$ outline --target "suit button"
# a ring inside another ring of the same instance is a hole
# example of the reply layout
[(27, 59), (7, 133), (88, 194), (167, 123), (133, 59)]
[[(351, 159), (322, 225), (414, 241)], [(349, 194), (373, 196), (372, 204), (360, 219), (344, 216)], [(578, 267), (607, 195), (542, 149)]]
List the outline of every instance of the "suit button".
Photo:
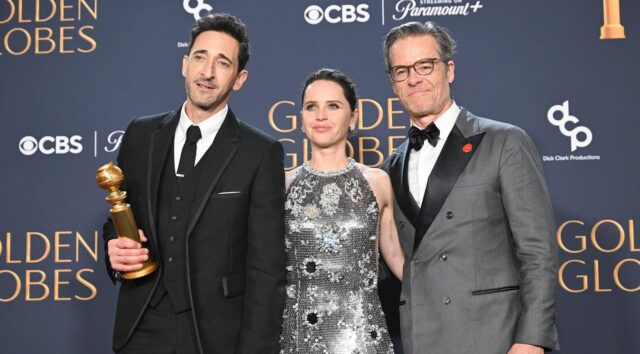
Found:
[(169, 257), (168, 260), (168, 262), (173, 262), (174, 258), (173, 257)]
[(176, 196), (175, 199), (177, 201), (181, 201), (182, 197), (181, 199), (181, 196)]
[(174, 216), (171, 217), (171, 220), (175, 221), (179, 218), (178, 217), (174, 215)]
[(440, 261), (444, 262), (447, 261), (448, 257), (449, 256), (445, 253), (442, 253), (439, 257)]
[(449, 305), (451, 303), (451, 299), (448, 297), (444, 297), (442, 301), (445, 305)]
[(452, 219), (454, 215), (455, 214), (451, 211), (447, 211), (446, 216), (447, 219)]
[(175, 240), (175, 238), (176, 237), (173, 236), (169, 237), (169, 241), (172, 242), (176, 241)]
[(404, 229), (405, 225), (405, 223), (401, 221), (401, 222), (398, 223), (398, 225), (400, 229)]

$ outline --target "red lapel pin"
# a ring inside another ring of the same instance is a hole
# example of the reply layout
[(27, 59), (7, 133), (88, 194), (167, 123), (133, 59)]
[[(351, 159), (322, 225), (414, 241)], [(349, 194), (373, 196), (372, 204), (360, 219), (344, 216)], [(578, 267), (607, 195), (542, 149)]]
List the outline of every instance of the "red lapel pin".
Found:
[(465, 154), (471, 152), (473, 148), (472, 144), (468, 143), (466, 144), (462, 147), (463, 154), (464, 152)]

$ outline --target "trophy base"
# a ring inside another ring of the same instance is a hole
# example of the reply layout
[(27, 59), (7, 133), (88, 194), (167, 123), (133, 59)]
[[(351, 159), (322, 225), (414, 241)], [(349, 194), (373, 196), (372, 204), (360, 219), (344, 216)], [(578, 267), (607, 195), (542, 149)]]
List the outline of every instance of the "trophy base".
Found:
[(142, 269), (135, 271), (127, 272), (123, 274), (124, 279), (128, 280), (141, 278), (147, 275), (152, 273), (157, 269), (157, 265), (154, 261), (149, 261), (144, 263), (144, 265)]
[(620, 25), (605, 25), (601, 27), (601, 34), (600, 39), (624, 39), (625, 37), (624, 31), (624, 27)]

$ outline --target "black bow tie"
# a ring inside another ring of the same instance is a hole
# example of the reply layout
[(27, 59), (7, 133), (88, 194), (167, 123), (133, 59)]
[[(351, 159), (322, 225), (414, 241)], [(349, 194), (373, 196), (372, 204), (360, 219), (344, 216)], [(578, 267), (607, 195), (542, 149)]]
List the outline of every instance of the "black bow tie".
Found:
[(440, 131), (434, 123), (430, 123), (425, 129), (420, 129), (414, 126), (411, 127), (408, 133), (409, 140), (410, 144), (410, 148), (414, 149), (418, 152), (422, 147), (426, 139), (429, 143), (429, 144), (435, 147), (439, 138)]

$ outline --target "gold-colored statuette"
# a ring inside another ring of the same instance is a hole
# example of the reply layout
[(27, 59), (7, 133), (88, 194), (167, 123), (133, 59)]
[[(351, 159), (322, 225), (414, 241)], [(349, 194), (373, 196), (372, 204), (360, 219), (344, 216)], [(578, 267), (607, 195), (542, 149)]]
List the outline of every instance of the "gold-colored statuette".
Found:
[[(138, 228), (133, 215), (131, 207), (125, 200), (127, 195), (126, 191), (119, 190), (119, 186), (124, 179), (124, 176), (121, 169), (111, 162), (98, 168), (96, 172), (96, 179), (99, 187), (109, 191), (109, 195), (105, 198), (112, 207), (110, 211), (117, 234), (131, 239), (140, 243)], [(135, 279), (143, 277), (157, 270), (157, 263), (150, 258), (143, 264), (142, 269), (124, 273), (124, 279)]]
[(601, 28), (601, 34), (600, 39), (625, 39), (624, 28), (621, 24), (620, 19), (620, 5), (619, 0), (603, 0), (604, 24)]

